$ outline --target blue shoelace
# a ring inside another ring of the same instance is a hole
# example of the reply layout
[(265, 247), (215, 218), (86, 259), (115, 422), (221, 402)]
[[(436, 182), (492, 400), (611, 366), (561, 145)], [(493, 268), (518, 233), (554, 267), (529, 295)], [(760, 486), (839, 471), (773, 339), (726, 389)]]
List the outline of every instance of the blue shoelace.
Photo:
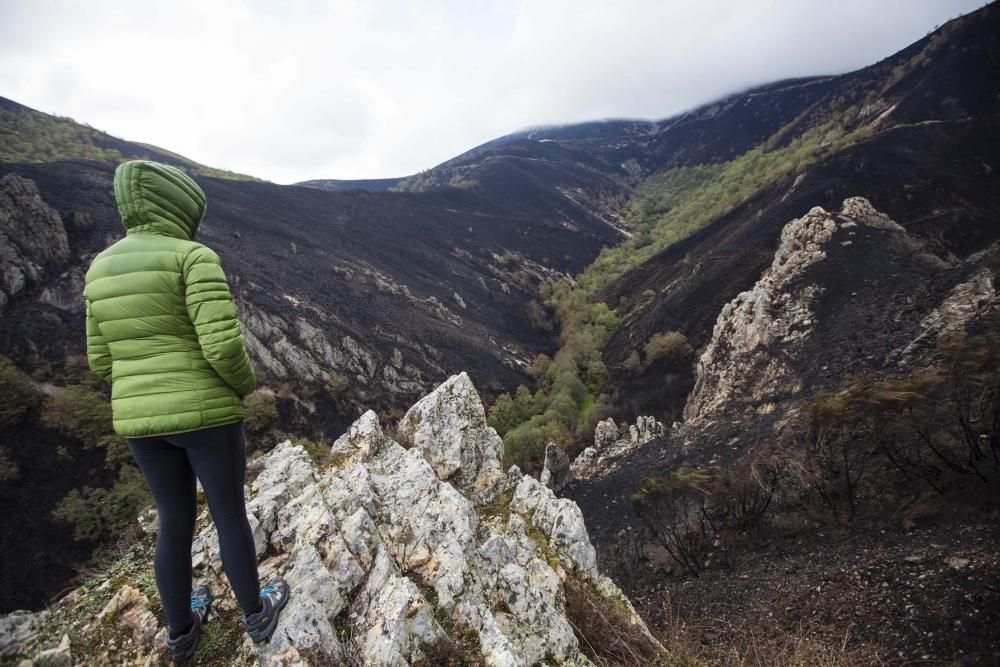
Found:
[(191, 598), (191, 609), (195, 611), (206, 608), (209, 603), (209, 599), (207, 595), (196, 595)]
[(264, 597), (271, 593), (275, 592), (277, 590), (273, 584), (268, 584), (260, 591), (259, 596)]

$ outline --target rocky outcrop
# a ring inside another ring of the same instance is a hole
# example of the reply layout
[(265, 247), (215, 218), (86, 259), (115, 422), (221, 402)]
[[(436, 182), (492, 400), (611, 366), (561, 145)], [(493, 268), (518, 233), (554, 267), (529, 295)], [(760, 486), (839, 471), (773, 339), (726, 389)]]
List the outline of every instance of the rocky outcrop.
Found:
[(85, 307), (84, 301), (80, 298), (84, 288), (84, 271), (78, 267), (74, 267), (63, 272), (46, 286), (39, 295), (38, 301), (67, 312), (83, 314)]
[(539, 478), (542, 484), (557, 492), (572, 480), (572, 473), (570, 469), (571, 461), (563, 449), (553, 442), (549, 442), (546, 446), (542, 471)]
[(8, 657), (17, 653), (21, 647), (30, 643), (38, 633), (39, 628), (45, 620), (48, 611), (44, 610), (38, 613), (34, 613), (27, 611), (16, 611), (0, 618), (0, 658)]
[(811, 307), (825, 286), (803, 278), (811, 267), (824, 260), (831, 245), (851, 246), (860, 226), (888, 232), (901, 250), (911, 254), (920, 250), (902, 227), (877, 210), (863, 197), (845, 199), (840, 213), (832, 213), (816, 206), (804, 216), (787, 224), (782, 231), (780, 243), (770, 268), (752, 289), (741, 293), (723, 308), (717, 319), (710, 342), (697, 363), (696, 383), (685, 406), (684, 417), (687, 422), (704, 418), (723, 408), (746, 407), (763, 413), (770, 411), (781, 397), (795, 395), (799, 389), (795, 374), (789, 368), (788, 359), (794, 357), (815, 326), (817, 317)]
[(1000, 298), (997, 293), (992, 270), (980, 267), (969, 279), (955, 286), (944, 300), (922, 320), (918, 336), (908, 345), (898, 352), (899, 362), (904, 365), (911, 364), (919, 353), (931, 347), (941, 338), (964, 330), (967, 324), (973, 320), (982, 317), (990, 310), (1000, 307)]
[[(264, 665), (339, 664), (388, 665), (424, 664), (447, 647), (458, 660), (496, 666), (547, 664), (590, 665), (563, 590), (567, 576), (588, 582), (593, 592), (623, 610), (634, 633), (666, 656), (621, 591), (599, 572), (580, 508), (516, 468), (501, 474), (499, 437), (486, 423), (482, 404), (467, 374), (454, 375), (411, 408), (396, 429), (407, 447), (387, 436), (373, 411), (364, 412), (317, 463), (303, 448), (286, 440), (251, 466), (257, 474), (250, 487), (248, 510), (263, 578), (278, 571), (289, 581), (293, 593), (270, 643), (255, 645), (242, 637), (230, 650), (233, 665), (256, 661)], [(132, 649), (131, 657), (141, 662), (151, 649), (147, 637), (163, 632), (152, 618), (138, 621), (149, 607), (131, 581), (108, 586), (109, 601), (89, 606), (102, 612), (74, 635), (73, 650), (100, 629), (113, 625)], [(214, 527), (208, 523), (199, 533), (192, 552), (197, 577), (212, 584), (221, 614), (236, 613), (220, 562)], [(77, 605), (98, 591), (71, 595)], [(148, 515), (143, 524), (156, 529)]]
[(658, 421), (652, 416), (638, 416), (635, 424), (630, 424), (626, 435), (622, 435), (613, 419), (609, 418), (597, 424), (594, 435), (594, 446), (588, 447), (571, 463), (568, 473), (569, 479), (594, 479), (607, 473), (615, 467), (615, 462), (626, 456), (640, 446), (665, 434), (664, 424)]
[(22, 294), (29, 287), (37, 284), (63, 266), (70, 257), (67, 235), (60, 215), (43, 201), (34, 182), (14, 174), (6, 174), (0, 181), (0, 314), (4, 311), (10, 300)]
[(639, 445), (654, 439), (660, 437), (664, 434), (664, 425), (651, 416), (639, 416), (635, 424), (629, 425), (629, 442), (634, 445)]
[(606, 448), (613, 444), (619, 438), (619, 430), (614, 420), (609, 418), (599, 422), (595, 428), (594, 437), (594, 447), (599, 450)]
[(378, 352), (367, 347), (347, 333), (331, 340), (327, 333), (336, 329), (331, 323), (323, 321), (325, 317), (286, 294), (286, 299), (314, 318), (319, 318), (320, 327), (315, 325), (305, 316), (283, 317), (260, 308), (245, 299), (238, 303), (244, 337), (248, 351), (263, 378), (279, 382), (291, 380), (302, 383), (326, 383), (332, 381), (334, 375), (347, 380), (351, 385), (371, 385), (379, 390), (394, 394), (415, 395), (425, 388), (422, 371), (405, 359), (398, 348), (394, 348), (389, 359), (382, 359)]
[(410, 408), (399, 422), (399, 435), (421, 451), (440, 479), (448, 481), (475, 502), (491, 499), (502, 474), (500, 463), (504, 444), (495, 430), (487, 424), (485, 410), (468, 375), (463, 372), (450, 378)]

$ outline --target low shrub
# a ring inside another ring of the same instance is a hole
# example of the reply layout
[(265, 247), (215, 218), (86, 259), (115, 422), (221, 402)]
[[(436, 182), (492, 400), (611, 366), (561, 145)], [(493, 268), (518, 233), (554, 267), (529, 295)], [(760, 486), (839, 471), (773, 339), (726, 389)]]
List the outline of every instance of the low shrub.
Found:
[(245, 409), (244, 426), (249, 434), (261, 434), (272, 429), (277, 425), (278, 413), (275, 395), (271, 391), (258, 390), (245, 397), (244, 402)]
[(31, 410), (41, 404), (43, 396), (37, 388), (29, 375), (19, 370), (15, 364), (8, 358), (0, 355), (0, 427), (4, 427), (18, 422)]
[(77, 439), (87, 447), (98, 446), (104, 437), (113, 434), (111, 404), (94, 388), (82, 385), (69, 385), (59, 389), (45, 399), (41, 414), (41, 420), (44, 425), (66, 435)]
[(663, 363), (673, 366), (680, 366), (689, 362), (692, 355), (692, 350), (686, 337), (677, 331), (653, 334), (644, 346), (645, 360), (645, 366), (648, 367), (658, 363)]

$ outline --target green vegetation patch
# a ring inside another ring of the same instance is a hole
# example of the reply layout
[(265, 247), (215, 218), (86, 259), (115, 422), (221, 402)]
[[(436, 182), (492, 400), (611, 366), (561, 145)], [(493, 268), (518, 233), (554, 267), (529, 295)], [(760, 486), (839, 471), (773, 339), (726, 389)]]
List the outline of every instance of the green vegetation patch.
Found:
[(12, 425), (18, 422), (27, 415), (29, 411), (41, 404), (43, 397), (30, 376), (20, 370), (8, 357), (0, 355), (0, 427)]
[(0, 109), (0, 161), (7, 162), (35, 163), (77, 159), (116, 162), (123, 160), (123, 155), (117, 150), (100, 146), (101, 141), (107, 141), (107, 135), (88, 126), (80, 124), (68, 118), (53, 116), (25, 109)]
[[(41, 163), (65, 160), (90, 160), (113, 163), (118, 163), (130, 157), (146, 157), (141, 150), (129, 156), (108, 145), (118, 140), (106, 133), (66, 117), (52, 115), (25, 108), (15, 109), (0, 109), (0, 162), (21, 163)], [(152, 159), (170, 158), (196, 175), (233, 180), (260, 180), (249, 176), (200, 164), (173, 152), (157, 147), (132, 141), (135, 146), (148, 150)]]

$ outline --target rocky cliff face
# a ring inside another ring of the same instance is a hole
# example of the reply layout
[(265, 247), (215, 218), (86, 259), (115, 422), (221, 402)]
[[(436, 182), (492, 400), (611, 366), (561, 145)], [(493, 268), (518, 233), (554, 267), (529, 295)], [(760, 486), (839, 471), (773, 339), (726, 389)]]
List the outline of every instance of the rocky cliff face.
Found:
[(70, 256), (67, 235), (60, 215), (43, 201), (34, 182), (13, 174), (8, 174), (0, 179), (0, 284), (0, 314), (11, 300), (19, 296), (28, 288), (38, 284), (62, 266)]
[[(218, 599), (215, 625), (225, 624), (226, 647), (215, 664), (299, 664), (436, 665), (442, 654), (491, 665), (590, 664), (595, 650), (581, 634), (580, 610), (568, 602), (567, 587), (588, 592), (588, 604), (612, 607), (651, 664), (667, 657), (620, 590), (599, 572), (580, 509), (516, 468), (501, 473), (499, 437), (485, 422), (483, 406), (467, 374), (453, 376), (411, 408), (399, 423), (395, 440), (384, 431), (373, 411), (364, 412), (317, 462), (304, 448), (287, 441), (253, 462), (248, 508), (262, 577), (278, 572), (288, 579), (293, 592), (271, 643), (255, 646), (234, 626), (238, 613), (222, 571), (215, 529), (205, 515), (192, 551), (198, 579), (209, 582)], [(166, 630), (159, 625), (148, 560), (142, 558), (78, 589), (39, 615), (16, 614), (0, 619), (0, 649), (7, 655), (35, 656), (36, 664), (71, 664), (79, 661), (148, 663), (160, 658), (149, 641), (161, 644)], [(143, 522), (152, 533), (156, 524), (147, 516)]]
[[(712, 338), (697, 363), (695, 384), (684, 409), (685, 422), (690, 423), (723, 411), (749, 410), (769, 415), (780, 401), (798, 397), (810, 383), (802, 377), (803, 355), (814, 352), (806, 347), (820, 318), (817, 303), (826, 293), (851, 291), (847, 298), (852, 305), (877, 307), (875, 303), (865, 304), (866, 297), (893, 296), (891, 288), (875, 295), (866, 285), (884, 280), (883, 276), (864, 272), (864, 256), (872, 254), (874, 244), (889, 253), (895, 265), (903, 262), (929, 276), (950, 264), (924, 251), (922, 244), (907, 234), (904, 228), (876, 209), (863, 197), (845, 199), (840, 212), (829, 212), (818, 206), (785, 226), (771, 266), (751, 290), (745, 291), (723, 307), (714, 327)], [(830, 280), (831, 273), (816, 266), (828, 260), (832, 248), (837, 248), (836, 282)], [(836, 320), (824, 322), (827, 328), (838, 326)]]
[(683, 421), (670, 429), (633, 427), (638, 437), (623, 438), (612, 423), (601, 423), (595, 431), (595, 446), (584, 451), (570, 467), (571, 480), (563, 493), (580, 503), (599, 549), (615, 545), (621, 529), (637, 521), (621, 489), (634, 489), (642, 479), (683, 465), (706, 466), (732, 462), (757, 443), (774, 443), (797, 434), (800, 404), (820, 391), (836, 389), (851, 375), (899, 376), (935, 364), (933, 345), (941, 335), (966, 329), (1000, 308), (993, 271), (983, 265), (984, 251), (961, 262), (929, 252), (929, 246), (860, 197), (850, 197), (832, 212), (817, 206), (785, 225), (771, 262), (753, 286), (739, 294), (718, 311), (711, 336), (697, 361), (695, 385), (686, 402)]

